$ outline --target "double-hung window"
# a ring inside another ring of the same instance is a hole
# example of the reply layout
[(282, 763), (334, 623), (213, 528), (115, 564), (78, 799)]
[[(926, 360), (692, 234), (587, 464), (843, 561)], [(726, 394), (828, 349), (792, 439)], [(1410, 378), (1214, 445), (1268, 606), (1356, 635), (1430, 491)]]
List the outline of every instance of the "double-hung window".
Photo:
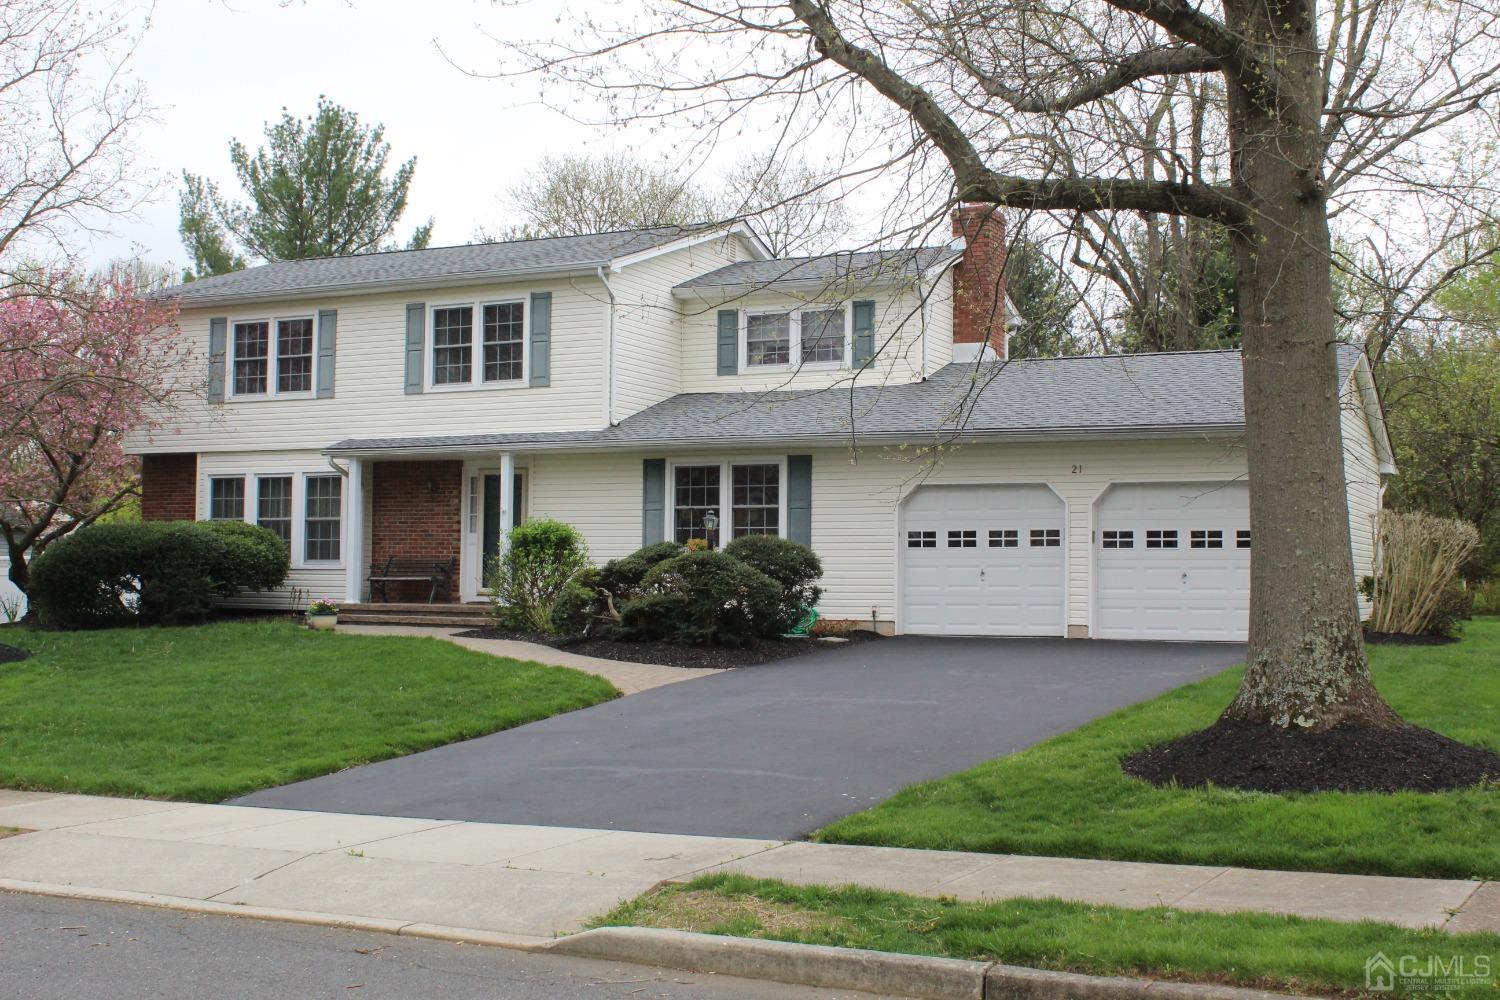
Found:
[(431, 384), (435, 387), (493, 386), (522, 384), (525, 374), (525, 304), (520, 300), (435, 307), (431, 316)]
[(305, 478), (304, 521), (304, 560), (308, 562), (336, 562), (340, 557), (341, 495), (342, 476), (336, 475), (310, 475)]
[(232, 396), (243, 397), (307, 394), (313, 390), (314, 322), (310, 316), (238, 321), (233, 323), (231, 341)]
[(245, 513), (245, 480), (243, 476), (216, 476), (209, 479), (209, 519), (214, 520), (234, 520), (243, 521)]
[(850, 328), (850, 312), (844, 305), (781, 311), (750, 311), (745, 314), (742, 341), (743, 353), (742, 366), (744, 370), (798, 367), (840, 367), (847, 363)]
[(672, 482), (671, 538), (681, 544), (700, 538), (715, 548), (740, 536), (756, 534), (781, 535), (783, 526), (782, 466), (780, 462), (748, 461), (674, 466)]
[(292, 505), (292, 476), (264, 476), (257, 479), (257, 494), (256, 523), (274, 532), (290, 547), (291, 542), (293, 510)]

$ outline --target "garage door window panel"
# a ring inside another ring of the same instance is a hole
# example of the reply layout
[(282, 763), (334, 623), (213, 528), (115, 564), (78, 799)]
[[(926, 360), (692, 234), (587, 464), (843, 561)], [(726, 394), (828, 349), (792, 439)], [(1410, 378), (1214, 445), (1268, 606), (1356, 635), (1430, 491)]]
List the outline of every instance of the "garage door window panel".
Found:
[(937, 532), (933, 530), (914, 530), (907, 532), (907, 547), (912, 548), (937, 548)]
[(977, 530), (969, 529), (949, 530), (947, 534), (947, 545), (951, 548), (973, 548), (977, 546)]
[(1060, 547), (1060, 529), (1031, 529), (1030, 534), (1030, 546), (1035, 547)]
[(1146, 549), (1178, 549), (1178, 531), (1171, 529), (1149, 529), (1146, 533)]
[(1196, 549), (1223, 549), (1223, 531), (1218, 529), (1192, 529), (1190, 533), (1190, 547)]
[(993, 529), (988, 532), (988, 543), (991, 548), (1017, 548), (1019, 533), (1017, 529)]
[(1105, 530), (1103, 534), (1103, 547), (1107, 549), (1128, 549), (1134, 547), (1134, 532), (1130, 530)]

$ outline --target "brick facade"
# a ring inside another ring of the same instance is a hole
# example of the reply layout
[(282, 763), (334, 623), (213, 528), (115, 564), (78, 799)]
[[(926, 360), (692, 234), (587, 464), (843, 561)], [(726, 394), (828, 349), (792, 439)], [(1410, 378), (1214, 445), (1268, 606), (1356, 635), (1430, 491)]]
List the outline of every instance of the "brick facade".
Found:
[[(404, 558), (419, 557), (440, 561), (461, 557), (462, 467), (461, 461), (433, 461), (373, 462), (370, 467), (371, 517), (371, 547), (369, 563), (379, 563), (393, 555)], [(426, 601), (430, 592), (428, 584), (391, 584), (389, 594), (391, 601)], [(459, 575), (454, 574), (452, 599), (458, 599)]]
[(144, 455), (141, 461), (141, 515), (143, 520), (151, 521), (174, 520), (195, 520), (196, 514), (197, 455), (192, 453)]
[(989, 204), (963, 204), (952, 214), (953, 235), (965, 237), (967, 247), (962, 260), (954, 269), (954, 310), (953, 339), (956, 344), (988, 343), (998, 356), (1005, 357), (1005, 302), (1006, 296), (1005, 267), (1007, 250), (1004, 220), (997, 206)]

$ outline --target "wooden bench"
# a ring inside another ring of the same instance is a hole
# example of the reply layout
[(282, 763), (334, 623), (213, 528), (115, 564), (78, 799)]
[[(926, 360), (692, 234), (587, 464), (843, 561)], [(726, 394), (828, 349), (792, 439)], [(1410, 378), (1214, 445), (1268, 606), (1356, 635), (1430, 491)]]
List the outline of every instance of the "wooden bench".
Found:
[(440, 594), (446, 601), (451, 594), (453, 577), (457, 568), (456, 557), (443, 562), (417, 558), (406, 558), (393, 555), (382, 563), (373, 563), (367, 577), (372, 601), (379, 600), (388, 604), (388, 585), (392, 583), (411, 582), (428, 583), (430, 587), (428, 603), (433, 603)]

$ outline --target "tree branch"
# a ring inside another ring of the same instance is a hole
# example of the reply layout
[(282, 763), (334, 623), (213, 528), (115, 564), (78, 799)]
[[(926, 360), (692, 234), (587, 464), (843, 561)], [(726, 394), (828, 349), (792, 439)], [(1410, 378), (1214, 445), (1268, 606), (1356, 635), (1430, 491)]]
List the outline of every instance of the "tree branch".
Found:
[(1223, 58), (1197, 46), (1175, 46), (1141, 51), (1125, 57), (1107, 72), (1079, 84), (1065, 93), (1049, 97), (1025, 93), (1006, 86), (990, 77), (971, 70), (985, 92), (1004, 101), (1020, 113), (1052, 114), (1067, 112), (1112, 94), (1140, 80), (1150, 77), (1221, 71), (1223, 67)]
[(924, 89), (909, 82), (874, 53), (849, 41), (833, 23), (825, 8), (811, 0), (789, 0), (794, 14), (809, 30), (818, 53), (862, 79), (909, 114), (947, 160), (954, 173), (957, 198), (962, 201), (989, 202), (1016, 208), (1083, 211), (1128, 210), (1193, 215), (1232, 225), (1243, 224), (1249, 216), (1227, 188), (1208, 185), (1126, 179), (1060, 178), (1052, 179), (999, 175), (986, 167), (980, 154), (963, 131)]

